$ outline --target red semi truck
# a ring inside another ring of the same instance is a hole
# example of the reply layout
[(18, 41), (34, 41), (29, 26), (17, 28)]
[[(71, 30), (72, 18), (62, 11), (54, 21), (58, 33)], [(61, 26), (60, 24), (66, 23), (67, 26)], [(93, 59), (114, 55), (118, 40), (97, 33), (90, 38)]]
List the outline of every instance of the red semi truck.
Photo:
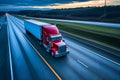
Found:
[(39, 40), (41, 46), (42, 44), (46, 49), (47, 52), (51, 53), (52, 56), (57, 57), (64, 56), (68, 54), (69, 52), (68, 47), (64, 41), (61, 34), (59, 32), (58, 27), (57, 29), (56, 25), (52, 25), (48, 23), (40, 22), (41, 21), (32, 20), (28, 19), (30, 20), (25, 20), (24, 23), (26, 31), (26, 33), (30, 33)]

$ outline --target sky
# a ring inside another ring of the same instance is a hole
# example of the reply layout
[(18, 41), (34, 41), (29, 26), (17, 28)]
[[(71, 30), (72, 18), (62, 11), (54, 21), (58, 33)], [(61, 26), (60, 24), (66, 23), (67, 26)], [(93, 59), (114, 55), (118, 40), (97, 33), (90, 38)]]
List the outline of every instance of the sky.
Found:
[[(20, 9), (18, 10), (22, 9), (20, 10), (27, 9), (52, 9), (50, 8), (54, 9), (69, 8), (82, 7), (86, 7), (90, 6), (88, 7), (95, 6), (104, 6), (105, 0), (0, 0), (0, 10), (5, 10)], [(120, 5), (120, 0), (106, 0), (106, 4), (109, 5)]]

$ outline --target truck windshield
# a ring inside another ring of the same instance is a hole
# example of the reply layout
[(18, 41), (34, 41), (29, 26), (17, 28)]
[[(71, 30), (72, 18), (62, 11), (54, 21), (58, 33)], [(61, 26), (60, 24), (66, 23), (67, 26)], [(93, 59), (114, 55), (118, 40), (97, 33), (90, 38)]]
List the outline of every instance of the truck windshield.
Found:
[(60, 35), (56, 35), (58, 36), (51, 36), (51, 40), (54, 41), (63, 39), (62, 38), (62, 36)]

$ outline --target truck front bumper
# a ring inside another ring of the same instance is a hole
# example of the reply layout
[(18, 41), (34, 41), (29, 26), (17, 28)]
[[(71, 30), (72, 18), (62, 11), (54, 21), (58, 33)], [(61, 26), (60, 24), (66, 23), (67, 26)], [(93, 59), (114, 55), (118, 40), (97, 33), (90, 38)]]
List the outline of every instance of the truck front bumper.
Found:
[(56, 59), (58, 57), (66, 56), (65, 55), (69, 54), (69, 51), (65, 52), (64, 52), (56, 54), (55, 55)]

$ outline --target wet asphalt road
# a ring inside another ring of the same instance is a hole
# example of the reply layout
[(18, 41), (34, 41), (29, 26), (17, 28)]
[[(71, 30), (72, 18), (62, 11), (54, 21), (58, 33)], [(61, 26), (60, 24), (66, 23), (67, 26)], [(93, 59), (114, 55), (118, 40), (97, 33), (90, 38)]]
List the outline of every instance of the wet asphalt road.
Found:
[[(28, 35), (25, 33), (24, 22), (10, 15), (8, 17), (8, 26), (9, 38), (10, 42), (9, 42), (11, 50), (13, 78), (15, 80), (27, 80), (25, 79), (34, 80), (51, 80), (58, 79), (58, 78), (44, 62), (38, 54), (42, 55), (54, 70), (63, 80), (119, 80), (120, 78), (120, 62), (119, 64), (120, 58), (116, 56), (109, 55), (110, 51), (113, 55), (114, 52), (119, 54), (120, 52), (118, 51), (111, 50), (106, 50), (104, 51), (105, 48), (101, 50), (103, 47), (94, 47), (87, 44), (85, 44), (90, 42), (84, 41), (81, 39), (73, 39), (75, 38), (71, 36), (63, 33), (63, 34), (65, 41), (68, 45), (70, 50), (70, 54), (69, 54), (65, 57), (63, 57), (56, 59), (46, 52), (45, 48), (40, 46), (38, 42), (32, 35)], [(30, 42), (39, 53), (37, 54), (35, 50), (31, 46), (28, 41), (29, 40)], [(96, 44), (91, 44), (94, 45), (96, 46)]]

